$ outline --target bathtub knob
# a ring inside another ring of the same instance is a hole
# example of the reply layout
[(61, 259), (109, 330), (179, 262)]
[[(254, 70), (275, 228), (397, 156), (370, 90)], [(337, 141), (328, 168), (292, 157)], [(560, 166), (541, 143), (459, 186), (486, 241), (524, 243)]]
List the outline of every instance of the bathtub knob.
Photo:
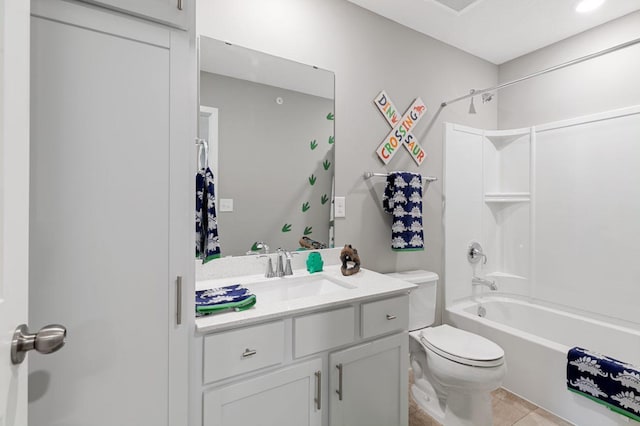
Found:
[(479, 262), (481, 257), (484, 259), (483, 264), (487, 264), (487, 256), (483, 253), (483, 249), (479, 243), (474, 241), (469, 245), (467, 253), (467, 258), (470, 263), (474, 264)]

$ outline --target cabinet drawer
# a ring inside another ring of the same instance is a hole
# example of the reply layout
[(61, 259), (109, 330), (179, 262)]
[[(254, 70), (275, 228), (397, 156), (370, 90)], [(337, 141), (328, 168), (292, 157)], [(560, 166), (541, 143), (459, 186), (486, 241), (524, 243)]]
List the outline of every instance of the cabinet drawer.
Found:
[(204, 355), (203, 380), (205, 384), (243, 373), (282, 363), (284, 358), (284, 324), (282, 320), (276, 322), (209, 335), (204, 337)]
[(407, 295), (391, 298), (369, 303), (362, 304), (361, 313), (361, 336), (365, 338), (398, 330), (404, 330), (408, 329), (409, 298), (408, 294)]
[(352, 306), (346, 308), (299, 317), (294, 319), (294, 355), (296, 358), (319, 352), (325, 350), (352, 342), (355, 337), (355, 308)]

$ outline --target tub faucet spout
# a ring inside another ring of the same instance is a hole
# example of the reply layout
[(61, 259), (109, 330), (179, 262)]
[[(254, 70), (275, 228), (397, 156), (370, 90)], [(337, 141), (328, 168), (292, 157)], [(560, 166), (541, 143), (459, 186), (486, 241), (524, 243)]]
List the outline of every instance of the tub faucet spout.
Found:
[(497, 286), (494, 281), (489, 280), (474, 276), (472, 279), (472, 285), (480, 285), (487, 286), (490, 290), (494, 291), (498, 290)]

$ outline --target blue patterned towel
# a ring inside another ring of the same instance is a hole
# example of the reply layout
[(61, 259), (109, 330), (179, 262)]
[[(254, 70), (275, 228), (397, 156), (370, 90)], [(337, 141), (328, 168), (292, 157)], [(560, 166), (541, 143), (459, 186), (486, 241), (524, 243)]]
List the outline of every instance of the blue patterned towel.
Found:
[(202, 259), (204, 263), (221, 256), (217, 226), (217, 221), (215, 205), (214, 176), (210, 169), (208, 168), (200, 170), (196, 176), (196, 258)]
[(397, 251), (415, 251), (424, 249), (422, 218), (422, 177), (419, 173), (403, 172), (392, 172), (387, 177), (387, 183), (384, 192), (383, 207), (386, 212), (393, 215), (392, 232), (392, 250)]
[(567, 386), (570, 390), (604, 405), (616, 412), (640, 422), (640, 370), (634, 366), (612, 358), (577, 347), (569, 350), (567, 357)]
[(205, 290), (195, 291), (195, 302), (196, 316), (200, 316), (218, 312), (231, 310), (240, 311), (245, 310), (256, 304), (256, 296), (250, 293), (248, 289), (238, 284)]

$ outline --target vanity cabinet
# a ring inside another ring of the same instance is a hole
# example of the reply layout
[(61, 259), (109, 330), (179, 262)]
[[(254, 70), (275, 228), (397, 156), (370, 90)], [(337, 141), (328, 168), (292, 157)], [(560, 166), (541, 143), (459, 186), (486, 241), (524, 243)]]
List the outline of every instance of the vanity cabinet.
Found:
[(329, 357), (330, 371), (330, 426), (373, 426), (406, 425), (408, 420), (408, 403), (406, 390), (408, 385), (408, 336), (402, 333), (363, 344), (333, 353)]
[(241, 426), (252, 425), (295, 426), (322, 426), (322, 395), (321, 380), (322, 360), (317, 358), (302, 363), (293, 365), (261, 376), (245, 380), (235, 384), (214, 389), (204, 394), (204, 426)]
[(264, 426), (300, 425), (335, 426), (406, 426), (408, 421), (408, 320), (409, 298), (405, 293), (371, 301), (366, 300), (333, 308), (291, 315), (272, 321), (202, 335), (202, 359), (194, 362), (203, 366), (199, 379), (202, 407), (192, 406), (193, 411), (202, 412), (202, 421), (194, 420), (193, 425), (214, 426), (231, 426), (253, 424)]

